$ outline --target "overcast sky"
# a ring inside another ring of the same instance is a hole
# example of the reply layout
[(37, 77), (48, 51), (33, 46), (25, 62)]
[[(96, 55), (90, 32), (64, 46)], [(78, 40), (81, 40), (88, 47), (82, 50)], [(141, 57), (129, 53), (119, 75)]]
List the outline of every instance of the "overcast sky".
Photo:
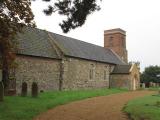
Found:
[(36, 0), (38, 1), (32, 3), (32, 9), (35, 16), (35, 20), (38, 28), (47, 30), (56, 33), (75, 38), (84, 41), (98, 45), (103, 46), (104, 32), (104, 30), (115, 28), (120, 28), (126, 31), (127, 33), (126, 39), (129, 61), (139, 61), (141, 65), (141, 71), (143, 71), (145, 67), (149, 66), (150, 65), (160, 65), (160, 9), (160, 0), (102, 0), (101, 6), (101, 10), (89, 16), (84, 26), (81, 27), (71, 31), (67, 34), (63, 34), (61, 29), (58, 24), (60, 23), (63, 17), (56, 14), (51, 15), (53, 16), (46, 17), (42, 12), (42, 11), (47, 5), (47, 4), (43, 2), (39, 2), (42, 0)]

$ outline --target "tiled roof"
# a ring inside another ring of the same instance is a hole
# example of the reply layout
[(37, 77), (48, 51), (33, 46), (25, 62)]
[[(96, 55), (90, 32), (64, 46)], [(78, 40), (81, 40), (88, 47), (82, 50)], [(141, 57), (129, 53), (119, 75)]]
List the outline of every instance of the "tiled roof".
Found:
[(17, 37), (16, 38), (18, 41), (18, 53), (20, 54), (36, 56), (42, 57), (53, 58), (58, 58), (58, 57), (55, 50), (54, 50), (52, 45), (50, 44), (48, 34), (44, 31), (39, 29), (31, 28), (24, 28), (23, 31), (23, 33), (19, 33)]
[(64, 36), (38, 29), (34, 28), (25, 28), (23, 33), (18, 34), (19, 46), (19, 53), (21, 54), (37, 56), (53, 58), (58, 58), (56, 51), (51, 44), (50, 40), (51, 40), (58, 45), (64, 54), (64, 55), (74, 57), (90, 60), (115, 64), (124, 64), (120, 58), (115, 55), (110, 49), (106, 49), (100, 46), (99, 46), (85, 42), (72, 38)]
[(129, 74), (130, 72), (130, 68), (131, 70), (132, 65), (116, 65), (116, 66), (113, 71), (112, 74)]
[(82, 58), (90, 60), (94, 60), (97, 61), (110, 63), (117, 64), (124, 64), (120, 59), (120, 58), (116, 57), (118, 56), (114, 54), (110, 49), (106, 49), (103, 47), (92, 44), (85, 42), (72, 38), (60, 35), (54, 33), (50, 33), (50, 34), (53, 38), (61, 47), (61, 48), (65, 53), (65, 55), (70, 56), (76, 57), (78, 58)]

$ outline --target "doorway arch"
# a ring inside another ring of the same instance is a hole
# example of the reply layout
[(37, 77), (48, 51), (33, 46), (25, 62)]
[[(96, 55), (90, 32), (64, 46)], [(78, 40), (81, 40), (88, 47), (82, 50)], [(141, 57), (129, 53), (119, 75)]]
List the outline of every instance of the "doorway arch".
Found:
[(138, 78), (136, 74), (135, 73), (133, 80), (133, 90), (136, 90), (137, 88), (137, 80)]

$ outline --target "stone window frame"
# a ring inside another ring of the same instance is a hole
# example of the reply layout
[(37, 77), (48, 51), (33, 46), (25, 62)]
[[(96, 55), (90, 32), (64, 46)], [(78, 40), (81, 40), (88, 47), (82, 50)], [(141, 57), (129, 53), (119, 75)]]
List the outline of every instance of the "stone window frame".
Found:
[(90, 64), (89, 77), (90, 80), (93, 80), (95, 77), (95, 65), (94, 64)]
[(105, 67), (104, 65), (104, 80), (109, 80), (110, 75), (110, 71), (111, 67), (110, 65), (106, 65)]

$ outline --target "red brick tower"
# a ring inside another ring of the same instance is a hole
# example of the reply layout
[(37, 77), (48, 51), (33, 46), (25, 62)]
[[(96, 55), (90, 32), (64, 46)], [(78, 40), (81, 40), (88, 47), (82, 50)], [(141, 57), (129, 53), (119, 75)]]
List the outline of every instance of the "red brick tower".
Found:
[(128, 57), (126, 47), (126, 32), (123, 30), (119, 28), (115, 29), (107, 30), (104, 31), (104, 48), (108, 48), (112, 50), (117, 54), (118, 54), (123, 61), (127, 63), (128, 63)]

